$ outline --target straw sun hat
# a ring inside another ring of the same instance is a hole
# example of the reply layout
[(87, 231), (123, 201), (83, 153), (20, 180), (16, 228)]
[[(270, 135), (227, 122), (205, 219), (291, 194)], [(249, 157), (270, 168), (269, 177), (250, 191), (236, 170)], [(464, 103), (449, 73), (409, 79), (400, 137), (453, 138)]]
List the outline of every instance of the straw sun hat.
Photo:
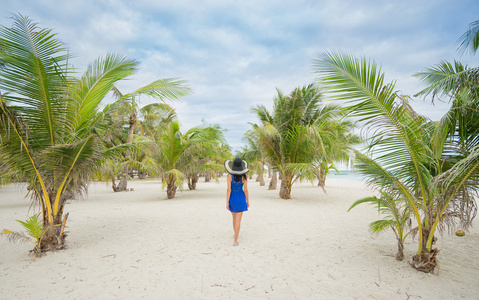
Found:
[(224, 164), (226, 171), (231, 174), (236, 175), (242, 175), (248, 172), (249, 171), (247, 167), (248, 165), (246, 161), (242, 160), (239, 158), (235, 158), (234, 161), (226, 160)]

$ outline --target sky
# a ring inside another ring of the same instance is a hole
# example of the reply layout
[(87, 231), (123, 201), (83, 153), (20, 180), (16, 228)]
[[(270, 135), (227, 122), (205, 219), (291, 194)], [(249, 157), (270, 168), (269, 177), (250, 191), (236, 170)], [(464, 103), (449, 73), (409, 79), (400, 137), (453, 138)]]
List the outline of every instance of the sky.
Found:
[[(243, 134), (259, 121), (251, 111), (254, 106), (263, 105), (271, 109), (277, 88), (287, 95), (294, 89), (317, 81), (312, 61), (325, 51), (340, 51), (373, 60), (381, 66), (387, 82), (396, 81), (396, 89), (402, 94), (412, 96), (425, 87), (413, 74), (439, 63), (443, 60), (452, 61), (456, 59), (470, 66), (478, 66), (479, 55), (462, 54), (457, 51), (458, 40), (472, 22), (479, 19), (479, 0), (394, 0), (386, 1), (382, 0), (248, 1), (207, 0), (203, 1), (123, 0), (0, 0), (0, 26), (12, 26), (11, 14), (26, 15), (41, 27), (52, 29), (75, 56), (71, 63), (81, 72), (95, 59), (108, 53), (120, 53), (141, 62), (138, 72), (127, 81), (121, 82), (118, 86), (122, 93), (128, 93), (155, 80), (163, 78), (181, 78), (192, 88), (193, 94), (169, 104), (175, 108), (183, 131), (203, 123), (216, 124), (227, 130), (225, 136), (233, 150), (241, 150)], [(413, 98), (412, 105), (419, 113), (437, 121), (447, 110), (448, 104), (439, 102), (432, 105), (430, 98)], [(142, 104), (149, 104), (151, 99), (142, 99)]]

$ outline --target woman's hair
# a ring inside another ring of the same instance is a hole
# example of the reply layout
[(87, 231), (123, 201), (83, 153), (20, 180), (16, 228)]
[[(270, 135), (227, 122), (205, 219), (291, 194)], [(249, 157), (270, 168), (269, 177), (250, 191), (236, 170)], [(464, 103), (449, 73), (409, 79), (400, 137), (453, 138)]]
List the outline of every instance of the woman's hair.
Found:
[(243, 177), (245, 179), (247, 179), (246, 174), (238, 175), (236, 175), (232, 174), (232, 177), (237, 181), (242, 181)]

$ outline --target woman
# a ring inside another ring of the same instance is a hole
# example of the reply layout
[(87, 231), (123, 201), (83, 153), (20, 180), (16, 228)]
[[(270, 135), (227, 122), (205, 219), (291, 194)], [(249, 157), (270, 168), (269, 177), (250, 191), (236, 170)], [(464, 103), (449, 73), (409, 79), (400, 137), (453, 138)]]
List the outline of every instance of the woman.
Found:
[(237, 241), (240, 229), (241, 220), (243, 212), (248, 210), (249, 205), (249, 198), (247, 186), (247, 179), (246, 174), (249, 170), (247, 168), (247, 162), (236, 157), (234, 161), (225, 160), (225, 165), (226, 171), (229, 173), (227, 177), (227, 184), (226, 207), (232, 214), (233, 218), (234, 240), (233, 246), (238, 246), (238, 241)]

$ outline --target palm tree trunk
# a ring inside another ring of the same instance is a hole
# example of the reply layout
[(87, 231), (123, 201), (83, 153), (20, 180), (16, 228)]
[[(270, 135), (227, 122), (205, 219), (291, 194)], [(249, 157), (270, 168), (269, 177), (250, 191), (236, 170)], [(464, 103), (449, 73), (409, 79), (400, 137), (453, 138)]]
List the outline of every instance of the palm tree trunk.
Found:
[(210, 182), (211, 179), (210, 172), (208, 169), (205, 174), (205, 182)]
[[(51, 250), (56, 250), (64, 248), (65, 244), (65, 240), (66, 234), (62, 234), (63, 230), (62, 224), (63, 218), (62, 214), (63, 208), (65, 201), (61, 201), (60, 204), (58, 213), (52, 218), (52, 223), (48, 222), (48, 218), (44, 218), (43, 226), (46, 230), (46, 231), (41, 241), (40, 248), (40, 252)], [(49, 195), (50, 199), (55, 199), (56, 195), (56, 191), (52, 191)]]
[(401, 261), (405, 260), (404, 259), (404, 254), (403, 249), (404, 251), (404, 246), (401, 240), (399, 238), (398, 241), (398, 251), (396, 255), (396, 260)]
[(270, 180), (268, 189), (271, 190), (275, 190), (277, 187), (277, 172), (275, 171), (273, 171), (272, 174), (271, 180)]
[(167, 188), (167, 199), (172, 199), (174, 198), (176, 193), (177, 187), (175, 183), (175, 179), (173, 175), (169, 175), (168, 177)]
[(323, 190), (325, 186), (326, 176), (324, 168), (323, 168), (320, 166), (319, 168), (317, 177), (318, 181), (318, 186), (323, 188)]
[(198, 175), (199, 174), (195, 173), (192, 175), (188, 176), (188, 186), (189, 190), (194, 190), (196, 189), (196, 185), (198, 181)]
[(260, 171), (258, 176), (260, 180), (259, 179), (260, 185), (261, 186), (265, 186), (264, 173), (264, 165), (262, 162), (260, 166)]
[(291, 196), (292, 174), (283, 174), (281, 181), (281, 183), (279, 195), (282, 199), (291, 199)]
[[(433, 273), (438, 264), (436, 257), (439, 251), (436, 249), (429, 249), (426, 248), (428, 237), (429, 239), (430, 230), (423, 225), (422, 229), (423, 235), (422, 243), (423, 245), (421, 253), (413, 256), (412, 266), (419, 271), (427, 273)], [(436, 242), (437, 238), (433, 237), (432, 242), (432, 246)]]
[[(124, 165), (121, 177), (120, 182), (118, 185), (118, 190), (116, 191), (126, 191), (127, 189), (128, 177), (129, 166), (128, 168), (129, 153), (127, 151), (125, 154), (126, 164)], [(136, 113), (132, 113), (130, 116), (129, 125), (129, 129), (128, 134), (127, 143), (131, 143), (133, 140), (134, 129), (135, 125)]]

